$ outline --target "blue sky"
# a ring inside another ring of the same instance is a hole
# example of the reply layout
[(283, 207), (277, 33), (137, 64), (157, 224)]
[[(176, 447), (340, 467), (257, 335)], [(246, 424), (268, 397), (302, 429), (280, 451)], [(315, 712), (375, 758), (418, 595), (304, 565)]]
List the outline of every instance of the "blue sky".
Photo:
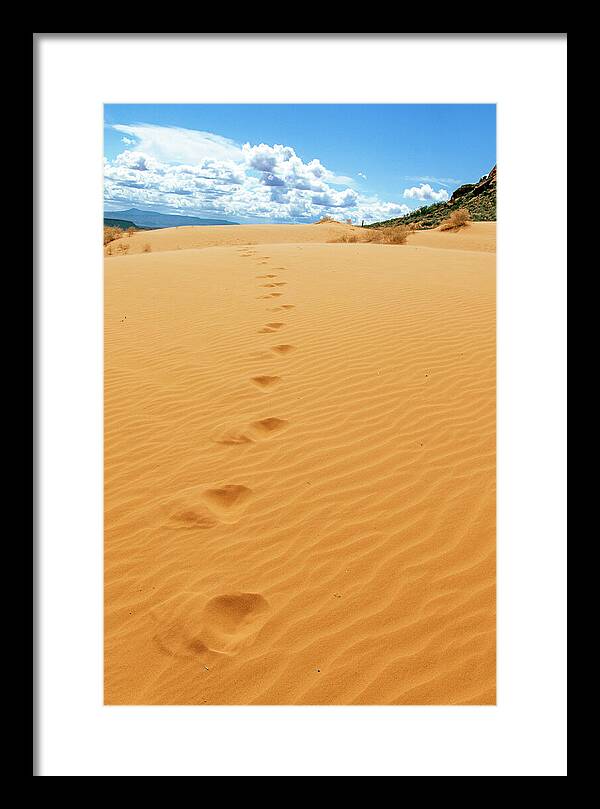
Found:
[(404, 214), (427, 203), (446, 200), (461, 183), (476, 181), (496, 163), (496, 105), (189, 105), (105, 105), (105, 210), (110, 211), (136, 207), (168, 213), (230, 219), (240, 222), (307, 222), (328, 214), (340, 219), (374, 221)]

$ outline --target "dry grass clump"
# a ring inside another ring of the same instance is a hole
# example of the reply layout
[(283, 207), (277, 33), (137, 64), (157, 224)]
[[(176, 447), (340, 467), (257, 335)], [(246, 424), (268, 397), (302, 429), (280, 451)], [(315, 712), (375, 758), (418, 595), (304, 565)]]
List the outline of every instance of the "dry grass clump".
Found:
[(368, 234), (365, 240), (369, 242), (388, 244), (405, 244), (408, 236), (412, 229), (406, 225), (399, 225), (373, 229), (369, 229)]
[(144, 253), (148, 253), (151, 252), (151, 248), (150, 244), (146, 243), (143, 247), (143, 251)]
[(105, 246), (110, 242), (121, 237), (123, 235), (123, 231), (119, 228), (115, 227), (109, 227), (105, 226), (103, 235), (104, 245)]
[(403, 225), (396, 226), (379, 229), (382, 231), (382, 239), (384, 243), (391, 244), (405, 244), (408, 236), (411, 231), (410, 227)]
[(332, 240), (333, 243), (355, 243), (359, 242), (363, 243), (396, 244), (405, 244), (408, 236), (412, 231), (411, 227), (404, 225), (400, 225), (382, 228), (372, 229), (359, 229), (361, 233), (346, 233)]
[(368, 228), (370, 229), (365, 229), (365, 234), (362, 240), (368, 243), (380, 243), (383, 241), (382, 230), (380, 229), (372, 229)]
[(129, 239), (136, 231), (136, 228), (134, 227), (129, 227), (126, 232)]
[(451, 213), (451, 214), (439, 227), (439, 231), (457, 230), (469, 224), (470, 214), (466, 208), (461, 208)]
[(315, 222), (315, 224), (332, 223), (337, 223), (337, 220), (330, 216), (323, 216), (323, 217)]
[(108, 256), (123, 254), (128, 254), (130, 247), (130, 245), (124, 241), (114, 243), (114, 239), (113, 242), (107, 245), (104, 253)]

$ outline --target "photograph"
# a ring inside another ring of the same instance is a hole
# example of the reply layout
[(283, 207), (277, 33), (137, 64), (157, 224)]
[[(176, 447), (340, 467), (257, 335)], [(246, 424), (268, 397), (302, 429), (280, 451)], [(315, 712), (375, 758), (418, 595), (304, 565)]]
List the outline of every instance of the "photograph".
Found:
[(409, 777), (567, 776), (567, 34), (143, 33), (32, 33), (33, 427), (33, 776)]
[(114, 705), (496, 705), (496, 107), (492, 104), (105, 104), (104, 114), (104, 702)]

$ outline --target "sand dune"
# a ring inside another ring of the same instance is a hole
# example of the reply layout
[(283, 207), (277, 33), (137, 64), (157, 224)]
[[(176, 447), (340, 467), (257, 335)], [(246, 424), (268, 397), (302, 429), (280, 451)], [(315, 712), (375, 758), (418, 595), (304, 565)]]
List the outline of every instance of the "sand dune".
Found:
[(458, 231), (442, 231), (438, 229), (417, 231), (409, 236), (409, 243), (416, 246), (431, 247), (442, 249), (454, 249), (496, 253), (496, 222), (478, 222), (471, 224), (467, 227)]
[[(317, 225), (258, 225), (181, 227), (147, 231), (138, 231), (113, 242), (110, 252), (117, 254), (121, 244), (126, 245), (129, 254), (141, 253), (149, 248), (153, 252), (182, 250), (220, 246), (234, 246), (247, 247), (249, 252), (255, 246), (262, 245), (296, 243), (320, 243), (332, 241), (344, 233), (359, 230), (340, 223), (324, 223)], [(266, 268), (268, 262), (265, 257), (258, 257), (257, 266)]]
[(405, 246), (329, 243), (340, 225), (207, 227), (138, 233), (130, 238), (131, 254), (105, 259), (105, 702), (111, 704), (493, 704), (495, 700), (495, 285), (494, 226), (485, 223), (458, 233), (414, 233)]
[[(262, 244), (313, 243), (332, 243), (345, 234), (352, 234), (359, 239), (365, 238), (371, 231), (338, 223), (324, 223), (317, 225), (254, 225), (242, 226), (182, 227), (136, 232), (110, 243), (104, 250), (107, 255), (118, 256), (123, 246), (129, 255), (147, 252), (158, 252), (222, 246), (237, 246), (247, 248), (241, 255)], [(409, 236), (409, 244), (414, 245), (450, 249), (471, 250), (485, 252), (496, 252), (496, 223), (481, 222), (473, 224), (458, 232), (432, 230), (416, 231)], [(265, 269), (264, 278), (273, 278), (267, 268), (268, 261), (264, 257), (258, 261), (258, 266)]]

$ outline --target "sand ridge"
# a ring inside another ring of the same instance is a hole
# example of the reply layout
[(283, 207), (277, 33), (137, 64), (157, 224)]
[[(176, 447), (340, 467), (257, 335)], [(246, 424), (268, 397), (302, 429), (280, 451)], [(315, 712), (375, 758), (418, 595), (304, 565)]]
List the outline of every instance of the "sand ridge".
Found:
[[(495, 256), (489, 248), (496, 230), (483, 222), (461, 233), (431, 235), (414, 233), (406, 246), (331, 243), (331, 225), (176, 228), (195, 232), (174, 250), (168, 230), (133, 234), (130, 254), (105, 259), (105, 701), (109, 704), (493, 704), (495, 700)], [(153, 238), (152, 251), (143, 253), (143, 240)]]
[[(105, 247), (105, 255), (118, 256), (122, 245), (126, 248), (128, 255), (150, 252), (176, 251), (221, 246), (239, 246), (239, 256), (255, 258), (255, 267), (264, 273), (256, 275), (258, 279), (275, 279), (270, 267), (267, 273), (268, 258), (255, 255), (254, 250), (261, 245), (296, 243), (333, 243), (344, 235), (354, 235), (360, 239), (367, 235), (367, 230), (335, 222), (329, 223), (302, 225), (254, 225), (168, 228), (150, 231), (140, 231), (124, 236)], [(409, 236), (409, 244), (418, 246), (489, 252), (496, 252), (496, 224), (492, 222), (478, 222), (459, 232), (432, 230), (416, 231)], [(285, 285), (284, 279), (280, 279), (280, 283), (272, 286)]]

